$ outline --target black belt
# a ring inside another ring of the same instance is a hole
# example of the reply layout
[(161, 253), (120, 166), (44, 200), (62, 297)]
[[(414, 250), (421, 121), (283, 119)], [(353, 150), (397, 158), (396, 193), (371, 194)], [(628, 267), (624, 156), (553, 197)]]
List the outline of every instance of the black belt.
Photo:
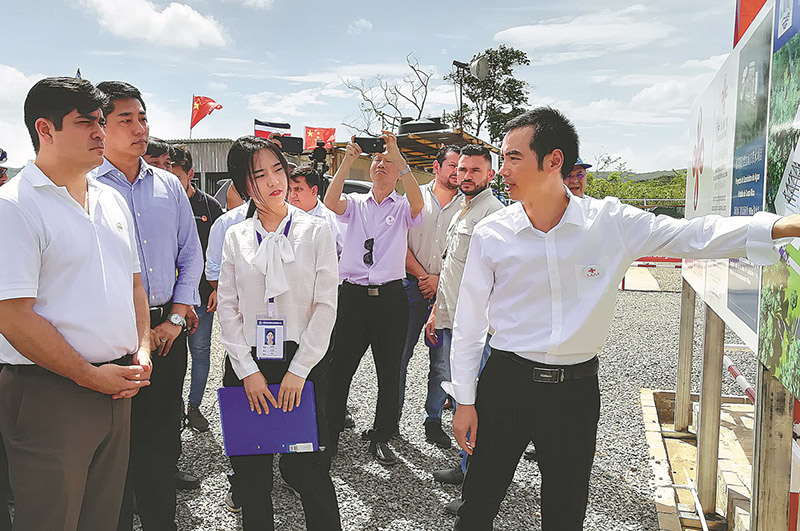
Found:
[(343, 281), (343, 285), (351, 289), (364, 290), (368, 296), (373, 297), (380, 296), (381, 292), (387, 289), (395, 289), (399, 287), (402, 288), (402, 281), (398, 279), (379, 285), (365, 285), (355, 284), (347, 281)]
[(492, 348), (492, 354), (500, 354), (512, 361), (524, 367), (532, 372), (532, 380), (541, 383), (560, 383), (569, 380), (585, 378), (593, 376), (598, 373), (599, 363), (597, 356), (585, 362), (573, 365), (550, 365), (537, 362), (523, 358), (512, 352)]
[(171, 302), (168, 302), (163, 305), (150, 307), (150, 314), (151, 328), (165, 321), (167, 317), (171, 312)]
[(97, 367), (109, 364), (113, 364), (121, 366), (128, 366), (132, 364), (133, 356), (132, 354), (128, 354), (114, 360), (104, 362), (96, 363), (91, 364)]

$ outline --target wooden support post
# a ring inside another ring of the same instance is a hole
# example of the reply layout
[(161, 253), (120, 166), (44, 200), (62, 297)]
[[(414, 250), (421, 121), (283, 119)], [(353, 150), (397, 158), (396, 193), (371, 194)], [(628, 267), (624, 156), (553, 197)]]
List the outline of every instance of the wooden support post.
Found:
[(789, 511), (793, 415), (794, 399), (782, 384), (760, 362), (758, 365), (756, 415), (755, 423), (751, 507), (751, 531), (785, 530), (789, 528)]
[(695, 291), (687, 281), (683, 278), (682, 283), (680, 318), (678, 363), (678, 373), (675, 399), (674, 422), (676, 432), (684, 432), (688, 431), (692, 409), (690, 396), (695, 312)]
[(721, 318), (706, 303), (705, 320), (704, 350), (700, 404), (701, 416), (700, 429), (698, 435), (697, 466), (697, 488), (699, 500), (706, 513), (711, 514), (716, 511), (717, 465), (719, 450), (720, 417), (725, 325)]

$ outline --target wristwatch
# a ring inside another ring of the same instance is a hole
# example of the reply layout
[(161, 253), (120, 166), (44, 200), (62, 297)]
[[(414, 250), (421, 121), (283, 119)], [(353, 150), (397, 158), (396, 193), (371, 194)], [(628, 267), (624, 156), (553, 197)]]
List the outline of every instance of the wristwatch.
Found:
[(186, 324), (185, 318), (179, 314), (175, 313), (170, 313), (167, 317), (167, 321), (174, 325), (179, 326), (183, 328)]
[(410, 172), (411, 172), (411, 170), (410, 166), (406, 165), (405, 169), (401, 170), (398, 175), (401, 177)]

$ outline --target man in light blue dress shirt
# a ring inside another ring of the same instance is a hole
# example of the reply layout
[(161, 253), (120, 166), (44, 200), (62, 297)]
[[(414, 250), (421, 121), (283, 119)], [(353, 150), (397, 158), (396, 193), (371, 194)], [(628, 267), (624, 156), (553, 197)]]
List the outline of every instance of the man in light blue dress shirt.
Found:
[(151, 332), (159, 346), (153, 357), (153, 377), (146, 393), (139, 393), (132, 403), (131, 452), (125, 499), (120, 517), (120, 529), (132, 529), (131, 495), (135, 494), (143, 530), (175, 530), (175, 469), (180, 450), (180, 430), (182, 415), (182, 387), (187, 365), (186, 317), (193, 305), (200, 303), (198, 288), (203, 266), (202, 252), (190, 204), (178, 178), (169, 172), (149, 166), (141, 157), (147, 149), (149, 132), (145, 105), (139, 91), (128, 83), (113, 81), (100, 83), (97, 87), (109, 97), (109, 103), (104, 109), (107, 123), (105, 161), (92, 173), (98, 180), (113, 187), (121, 193), (130, 208), (134, 223), (143, 281), (151, 311)]

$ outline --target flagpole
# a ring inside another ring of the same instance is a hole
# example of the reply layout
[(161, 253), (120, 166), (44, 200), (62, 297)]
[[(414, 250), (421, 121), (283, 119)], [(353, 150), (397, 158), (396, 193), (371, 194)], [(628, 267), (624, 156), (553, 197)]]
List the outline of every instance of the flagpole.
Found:
[[(191, 140), (192, 131), (191, 122), (191, 112), (190, 114), (190, 123), (189, 136), (189, 140)], [(195, 97), (193, 93), (192, 98), (191, 110), (193, 111), (194, 107), (194, 101)]]

